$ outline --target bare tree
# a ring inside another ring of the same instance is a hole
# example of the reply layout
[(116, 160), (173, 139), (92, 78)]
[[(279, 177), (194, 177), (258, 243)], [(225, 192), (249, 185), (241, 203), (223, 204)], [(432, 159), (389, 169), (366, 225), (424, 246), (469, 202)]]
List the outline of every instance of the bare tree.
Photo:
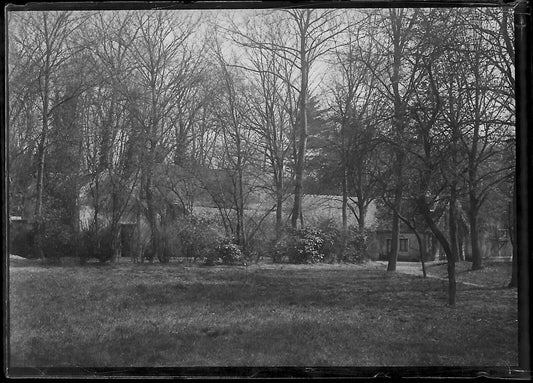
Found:
[(86, 48), (76, 44), (74, 32), (83, 25), (86, 19), (86, 14), (75, 15), (71, 12), (23, 12), (11, 15), (10, 23), (18, 33), (13, 33), (12, 44), (16, 46), (15, 50), (26, 60), (25, 64), (29, 70), (27, 74), (29, 83), (34, 84), (39, 102), (34, 105), (38, 111), (40, 122), (36, 147), (37, 169), (34, 217), (36, 225), (36, 242), (35, 251), (40, 258), (44, 260), (43, 245), (43, 203), (45, 164), (50, 128), (50, 119), (56, 108), (81, 93), (85, 89), (82, 81), (75, 86), (67, 88), (68, 93), (64, 92), (64, 77), (71, 60)]
[(218, 168), (227, 169), (232, 183), (232, 204), (236, 214), (235, 229), (236, 241), (246, 252), (247, 248), (246, 234), (245, 205), (247, 196), (250, 192), (250, 185), (246, 179), (246, 172), (255, 156), (256, 148), (253, 144), (257, 136), (245, 116), (251, 111), (246, 102), (249, 91), (238, 72), (239, 68), (229, 67), (218, 41), (215, 41), (214, 49), (220, 68), (220, 84), (221, 92), (219, 93), (217, 119), (221, 133), (223, 152), (223, 160)]
[(175, 126), (172, 120), (179, 94), (187, 89), (187, 79), (193, 68), (194, 61), (193, 50), (189, 47), (197, 20), (190, 15), (182, 14), (178, 16), (165, 11), (136, 12), (132, 21), (136, 30), (136, 37), (131, 50), (132, 60), (136, 64), (133, 74), (136, 84), (127, 93), (135, 107), (131, 110), (138, 122), (140, 129), (140, 137), (143, 149), (141, 163), (141, 176), (142, 194), (139, 199), (144, 201), (139, 206), (144, 206), (151, 231), (151, 248), (153, 255), (163, 262), (168, 262), (168, 258), (163, 253), (156, 201), (157, 190), (154, 186), (153, 170), (157, 163), (163, 162), (168, 152), (162, 144), (169, 133)]
[(275, 201), (276, 221), (276, 238), (280, 238), (283, 225), (283, 203), (286, 198), (287, 186), (286, 182), (287, 174), (287, 159), (291, 146), (291, 116), (289, 112), (292, 108), (286, 106), (293, 101), (289, 99), (291, 94), (279, 75), (287, 71), (287, 62), (279, 58), (277, 54), (270, 50), (250, 50), (248, 54), (250, 63), (248, 68), (252, 78), (251, 101), (251, 112), (245, 116), (252, 129), (259, 135), (261, 148), (264, 153), (265, 162), (269, 165), (265, 166), (271, 174), (272, 180), (264, 179), (265, 188), (273, 192)]
[(465, 179), (468, 192), (468, 215), (470, 227), (472, 254), (472, 270), (481, 269), (482, 261), (478, 235), (480, 230), (478, 224), (480, 209), (486, 201), (491, 190), (509, 176), (512, 168), (499, 159), (505, 151), (511, 149), (508, 144), (509, 133), (513, 124), (511, 111), (514, 104), (512, 86), (514, 82), (508, 75), (507, 69), (502, 74), (502, 63), (508, 68), (510, 59), (503, 52), (509, 53), (507, 48), (497, 48), (499, 59), (491, 57), (494, 42), (487, 42), (498, 33), (503, 33), (503, 41), (507, 42), (507, 28), (502, 20), (499, 31), (483, 26), (482, 14), (471, 12), (473, 17), (463, 21), (464, 26), (458, 28), (460, 53), (463, 65), (458, 70), (457, 92), (466, 100), (463, 111), (465, 115), (460, 142), (462, 150), (466, 153), (468, 170)]
[[(391, 9), (375, 14), (370, 14), (369, 22), (380, 27), (369, 30), (374, 31), (369, 37), (373, 38), (374, 44), (382, 52), (376, 53), (382, 58), (376, 65), (376, 61), (367, 61), (366, 64), (373, 73), (380, 85), (378, 89), (382, 90), (382, 95), (388, 100), (390, 113), (390, 132), (384, 136), (386, 141), (390, 143), (395, 153), (392, 168), (391, 182), (396, 186), (394, 202), (395, 210), (401, 213), (400, 209), (403, 190), (403, 175), (405, 159), (405, 154), (401, 145), (394, 144), (402, 141), (408, 122), (408, 105), (414, 94), (416, 81), (418, 74), (417, 61), (410, 60), (410, 55), (415, 48), (412, 43), (415, 27), (420, 15), (421, 10), (397, 9)], [(392, 239), (387, 270), (395, 272), (399, 246), (399, 226), (400, 220), (397, 214), (394, 214), (392, 220)]]
[(339, 151), (340, 173), (342, 189), (342, 219), (343, 227), (347, 228), (347, 210), (351, 209), (359, 224), (359, 229), (364, 231), (366, 213), (369, 205), (380, 193), (380, 185), (381, 165), (378, 160), (380, 142), (377, 138), (379, 133), (379, 125), (383, 123), (381, 112), (385, 106), (377, 89), (377, 81), (366, 64), (373, 60), (371, 48), (362, 46), (362, 24), (352, 24), (348, 30), (346, 42), (335, 50), (335, 58), (332, 63), (338, 67), (338, 75), (334, 78), (331, 92), (333, 96), (330, 107), (333, 113), (334, 128), (329, 147)]
[(296, 69), (297, 77), (293, 71), (289, 73), (276, 71), (271, 72), (280, 77), (290, 86), (290, 91), (297, 96), (297, 101), (293, 112), (294, 168), (294, 201), (291, 216), (291, 225), (296, 228), (302, 217), (301, 206), (308, 133), (307, 111), (311, 88), (311, 76), (312, 70), (318, 59), (332, 51), (335, 38), (342, 34), (345, 30), (338, 21), (339, 14), (338, 10), (295, 9), (291, 9), (278, 13), (273, 13), (268, 21), (268, 28), (277, 29), (282, 33), (281, 39), (272, 40), (260, 30), (261, 26), (266, 29), (265, 23), (257, 24), (249, 23), (244, 29), (233, 24), (231, 30), (234, 39), (240, 46), (255, 49), (272, 51), (281, 59), (290, 63), (290, 67)]

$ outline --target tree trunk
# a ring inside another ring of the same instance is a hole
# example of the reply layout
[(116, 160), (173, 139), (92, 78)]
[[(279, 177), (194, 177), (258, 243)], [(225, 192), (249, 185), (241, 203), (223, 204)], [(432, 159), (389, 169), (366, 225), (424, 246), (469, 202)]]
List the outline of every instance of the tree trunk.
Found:
[(358, 219), (358, 226), (361, 233), (365, 230), (366, 220), (366, 215), (367, 207), (361, 195), (360, 196), (359, 194), (357, 203), (359, 212)]
[[(306, 148), (306, 144), (307, 134), (301, 132), (298, 154), (298, 158), (297, 163), (295, 169), (295, 180), (294, 197), (294, 201), (291, 218), (291, 226), (296, 229), (298, 225), (297, 223), (299, 218), (301, 214), (302, 194), (303, 173), (304, 169), (304, 159)], [(303, 132), (303, 126), (302, 128), (302, 132)]]
[(51, 57), (50, 46), (50, 41), (48, 33), (48, 20), (46, 14), (43, 18), (44, 36), (47, 50), (45, 56), (45, 61), (43, 71), (44, 78), (41, 90), (42, 104), (42, 128), (41, 135), (38, 146), (36, 198), (35, 211), (36, 232), (35, 243), (35, 248), (36, 254), (40, 259), (44, 261), (43, 242), (44, 233), (43, 220), (43, 199), (44, 177), (45, 149), (48, 130), (50, 87), (50, 61)]
[(283, 227), (282, 215), (283, 209), (283, 194), (282, 187), (283, 186), (278, 183), (277, 182), (276, 191), (276, 240), (280, 239)]
[(345, 164), (343, 166), (342, 191), (342, 226), (343, 230), (346, 230), (348, 226), (347, 214), (348, 200), (347, 176), (347, 170)]
[(237, 175), (238, 175), (237, 184), (236, 198), (237, 208), (237, 223), (236, 227), (237, 237), (237, 242), (242, 247), (245, 252), (247, 245), (245, 235), (244, 209), (244, 200), (243, 189), (242, 176), (243, 178), (241, 167), (240, 161), (239, 159), (238, 164), (239, 169)]
[(44, 261), (43, 242), (43, 219), (42, 214), (44, 173), (45, 149), (45, 139), (46, 129), (44, 126), (48, 124), (43, 119), (43, 131), (38, 147), (38, 154), (37, 177), (36, 192), (35, 217), (35, 252), (37, 257)]
[(449, 303), (451, 307), (455, 305), (456, 288), (455, 271), (455, 265), (457, 257), (457, 229), (456, 206), (456, 187), (454, 182), (451, 188), (450, 198), (449, 215), (450, 249), (450, 253), (448, 257), (448, 265), (447, 265), (449, 285)]
[(398, 214), (394, 212), (393, 214), (392, 227), (391, 250), (389, 254), (388, 262), (387, 271), (396, 271), (396, 267), (399, 247), (400, 225)]
[(102, 261), (100, 251), (100, 243), (99, 226), (98, 219), (100, 203), (99, 200), (99, 173), (97, 172), (95, 180), (95, 185), (93, 197), (94, 199), (93, 227), (92, 234), (95, 241), (92, 242), (94, 246), (92, 250), (94, 255), (98, 257), (99, 261)]
[[(403, 195), (403, 179), (402, 181), (403, 168), (404, 154), (401, 149), (398, 149), (396, 153), (396, 161), (394, 173), (394, 177), (396, 184), (394, 192), (394, 200), (392, 225), (391, 252), (389, 258), (387, 271), (396, 271), (396, 264), (398, 256), (400, 229), (400, 219), (399, 214), (401, 214), (401, 203)], [(395, 117), (398, 132), (403, 131), (403, 124)], [(401, 109), (400, 106), (395, 106), (395, 110)], [(395, 112), (400, 114), (400, 111)]]
[(454, 260), (456, 260), (458, 252), (457, 227), (457, 219), (456, 196), (456, 187), (454, 183), (451, 187), (450, 199), (448, 221), (450, 244), (451, 248), (454, 255)]
[[(402, 24), (402, 12), (395, 9), (390, 9), (389, 13), (393, 44), (393, 57), (391, 83), (393, 94), (394, 114), (392, 124), (397, 137), (400, 137), (404, 129), (403, 120), (404, 103), (400, 91), (400, 74), (402, 63)], [(394, 194), (394, 208), (392, 224), (391, 252), (389, 256), (387, 271), (395, 271), (398, 254), (399, 240), (400, 220), (397, 214), (401, 214), (402, 186), (402, 177), (403, 153), (401, 147), (396, 150), (396, 160), (394, 174), (394, 181), (396, 184)]]
[(162, 251), (162, 242), (161, 233), (159, 229), (158, 224), (156, 208), (153, 197), (153, 182), (150, 174), (146, 179), (145, 190), (145, 195), (146, 199), (148, 220), (150, 227), (151, 231), (151, 235), (152, 255), (150, 261), (156, 258), (162, 263), (166, 263), (169, 261)]
[(136, 237), (137, 239), (136, 244), (136, 248), (132, 254), (132, 259), (133, 263), (137, 263), (139, 260), (142, 264), (144, 260), (143, 247), (142, 235), (141, 214), (141, 206), (142, 208), (141, 199), (141, 188), (140, 186), (137, 198), (136, 211), (136, 229), (137, 233)]
[(300, 102), (299, 111), (300, 116), (299, 137), (297, 159), (295, 170), (294, 204), (292, 209), (291, 224), (292, 228), (297, 228), (298, 219), (300, 219), (302, 227), (303, 225), (303, 215), (301, 202), (302, 200), (302, 187), (305, 163), (305, 158), (307, 143), (307, 101), (308, 79), (308, 65), (305, 46), (306, 40), (305, 31), (301, 31), (300, 40), (300, 59), (301, 77)]
[(449, 306), (455, 306), (456, 298), (455, 262), (455, 256), (449, 243), (445, 236), (436, 224), (432, 217), (428, 207), (423, 197), (418, 198), (418, 206), (427, 224), (443, 248), (446, 255), (447, 260), (448, 282), (448, 302)]
[(419, 256), (422, 268), (423, 273), (423, 277), (426, 278), (427, 276), (425, 264), (425, 259), (426, 255), (425, 244), (417, 230), (413, 230), (414, 233), (416, 237), (419, 248)]
[(79, 152), (80, 154), (77, 158), (77, 165), (76, 172), (74, 176), (74, 183), (73, 187), (74, 193), (74, 207), (71, 218), (71, 224), (73, 228), (75, 241), (74, 248), (74, 254), (75, 258), (79, 259), (81, 264), (85, 263), (85, 259), (81, 259), (79, 250), (80, 250), (81, 235), (80, 234), (80, 213), (79, 188), (80, 167), (81, 145), (81, 138), (80, 140), (79, 147)]
[(477, 213), (477, 209), (471, 204), (476, 203), (475, 199), (473, 202), (471, 195), (470, 200), (471, 205), (469, 210), (470, 235), (471, 246), (472, 270), (478, 270), (482, 268), (482, 261), (481, 252), (479, 246), (479, 238)]

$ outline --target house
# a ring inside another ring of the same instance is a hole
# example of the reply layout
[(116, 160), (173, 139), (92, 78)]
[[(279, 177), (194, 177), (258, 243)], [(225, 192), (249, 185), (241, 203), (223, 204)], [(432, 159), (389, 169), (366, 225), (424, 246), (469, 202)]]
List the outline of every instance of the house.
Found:
[[(368, 244), (368, 252), (372, 259), (387, 260), (391, 251), (392, 245), (392, 230), (388, 229), (379, 229), (371, 232)], [(420, 248), (418, 239), (414, 232), (408, 228), (400, 226), (398, 257), (398, 261), (420, 261)], [(433, 234), (428, 229), (419, 233), (422, 243), (426, 251), (425, 261), (434, 260), (440, 253), (440, 247), (435, 239)]]
[[(182, 212), (187, 212), (208, 217), (219, 221), (222, 228), (222, 213), (230, 218), (236, 214), (233, 195), (234, 175), (231, 171), (223, 169), (192, 168), (188, 169), (175, 165), (161, 165), (154, 169), (154, 179), (158, 180), (159, 209), (163, 219), (171, 220)], [(261, 184), (267, 182), (259, 177), (249, 177), (244, 180), (244, 215), (247, 227), (253, 229), (254, 225), (259, 226), (261, 231), (273, 230), (275, 221), (274, 207), (276, 202), (274, 194)], [(304, 194), (302, 198), (303, 222), (305, 226), (318, 226), (329, 220), (340, 227), (342, 223), (342, 196), (336, 195)], [(121, 256), (130, 257), (132, 250), (131, 242), (139, 240), (144, 243), (149, 242), (150, 232), (149, 226), (142, 213), (138, 219), (136, 196), (138, 192), (131, 188), (133, 197), (119, 219)], [(365, 218), (365, 226), (368, 231), (368, 251), (371, 258), (386, 260), (392, 246), (392, 235), (390, 226), (378, 224), (375, 203), (370, 203)], [(512, 248), (506, 232), (495, 226), (480, 233), (480, 243), (484, 257), (511, 257)], [(399, 251), (398, 261), (419, 261), (420, 251), (417, 237), (409, 228), (402, 224), (400, 228)], [(80, 190), (79, 222), (81, 231), (88, 230), (94, 219), (94, 209), (90, 189), (92, 184), (88, 181)], [(27, 198), (24, 211), (28, 211), (27, 216), (10, 219), (10, 240), (21, 232), (31, 230), (31, 198)], [(430, 231), (426, 229), (420, 232), (427, 256), (426, 260), (432, 260), (442, 256), (443, 252), (438, 242)], [(293, 200), (289, 190), (283, 205), (283, 216), (287, 221), (291, 212)], [(111, 223), (111, 212), (101, 211), (98, 216), (99, 228), (105, 227)], [(347, 218), (349, 226), (359, 226), (355, 216), (349, 210)], [(104, 171), (100, 175), (100, 186), (106, 185), (108, 175)], [(467, 234), (464, 232), (464, 252), (468, 256), (469, 250)]]

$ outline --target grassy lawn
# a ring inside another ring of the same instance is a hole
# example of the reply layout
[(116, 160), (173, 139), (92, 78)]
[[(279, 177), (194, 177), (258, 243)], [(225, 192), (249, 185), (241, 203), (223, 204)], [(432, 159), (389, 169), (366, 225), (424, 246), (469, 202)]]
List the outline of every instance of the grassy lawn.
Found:
[[(235, 267), (189, 267), (179, 264), (129, 264), (61, 267), (43, 266), (33, 262), (13, 262), (10, 267), (10, 366), (17, 366), (337, 366), (375, 366), (430, 365), (501, 366), (517, 364), (517, 290), (503, 288), (509, 275), (508, 265), (493, 265), (494, 271), (459, 272), (458, 281), (472, 280), (477, 286), (458, 283), (457, 308), (446, 307), (446, 285), (442, 280), (398, 273), (386, 273), (384, 266), (373, 264), (362, 266), (347, 265), (295, 266), (255, 265), (247, 269)], [(428, 270), (437, 274), (440, 266), (433, 266)]]

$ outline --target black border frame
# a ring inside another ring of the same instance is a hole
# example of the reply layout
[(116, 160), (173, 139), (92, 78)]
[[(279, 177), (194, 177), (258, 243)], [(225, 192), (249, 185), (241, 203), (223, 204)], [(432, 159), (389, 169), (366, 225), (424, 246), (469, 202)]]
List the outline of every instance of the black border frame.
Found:
[[(350, 0), (326, 1), (322, 0), (286, 1), (237, 0), (215, 1), (136, 1), (20, 2), (16, 0), (4, 8), (1, 32), (3, 51), (0, 57), (4, 71), (1, 82), (4, 90), (1, 95), (2, 109), (0, 123), (4, 128), (7, 120), (7, 84), (5, 74), (7, 70), (7, 14), (12, 11), (65, 10), (178, 9), (219, 9), (309, 7), (318, 8), (399, 8), (511, 7), (514, 12), (516, 124), (516, 172), (518, 271), (519, 365), (502, 367), (451, 366), (419, 367), (292, 367), (288, 366), (272, 367), (169, 367), (101, 368), (51, 367), (47, 368), (9, 367), (8, 362), (9, 343), (6, 334), (3, 338), (4, 362), (3, 376), (10, 378), (119, 378), (134, 377), (169, 378), (173, 377), (190, 378), (257, 378), (262, 379), (297, 378), (333, 378), (337, 379), (366, 378), (471, 378), (531, 379), (530, 289), (531, 261), (533, 255), (530, 242), (531, 226), (528, 192), (531, 188), (533, 162), (531, 154), (531, 147), (533, 124), (533, 65), (533, 6), (530, 0)], [(6, 134), (7, 127), (0, 131), (2, 146), (2, 176), (3, 182), (2, 221), (3, 254), (7, 254), (8, 182), (8, 166)], [(3, 269), (4, 283), (3, 328), (5, 332), (9, 331), (7, 316), (9, 315), (8, 292), (9, 269), (8, 257), (4, 256)]]

